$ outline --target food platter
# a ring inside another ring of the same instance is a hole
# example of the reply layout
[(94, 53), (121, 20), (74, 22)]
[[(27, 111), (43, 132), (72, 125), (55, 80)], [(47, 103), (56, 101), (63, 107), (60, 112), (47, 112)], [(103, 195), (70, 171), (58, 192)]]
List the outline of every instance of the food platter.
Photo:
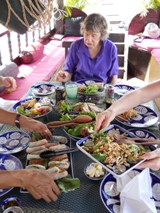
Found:
[(115, 119), (119, 122), (125, 125), (134, 128), (132, 127), (142, 128), (149, 127), (157, 123), (158, 119), (159, 119), (157, 113), (150, 108), (146, 106), (142, 105), (139, 105), (133, 108), (135, 110), (137, 114), (136, 116), (131, 118), (127, 121), (125, 121), (117, 117)]
[(46, 84), (44, 84), (40, 83), (42, 84), (34, 85), (32, 88), (32, 93), (33, 91), (34, 95), (45, 96), (53, 94), (55, 91), (55, 85), (47, 83), (49, 84), (44, 83)]
[(19, 131), (11, 131), (4, 133), (0, 135), (0, 153), (10, 154), (17, 153), (25, 149), (27, 146), (30, 140), (30, 138), (29, 134), (26, 133), (22, 131), (18, 130)]
[[(134, 152), (130, 155), (129, 160), (124, 160), (123, 155), (119, 150), (125, 150), (124, 154), (125, 158), (126, 159), (127, 159), (126, 154), (127, 150), (132, 150), (131, 145), (127, 147), (127, 146), (120, 148), (118, 144), (110, 142), (107, 146), (107, 144), (102, 142), (106, 140), (104, 136), (103, 137), (101, 141), (99, 137), (90, 136), (85, 138), (84, 138), (76, 142), (77, 147), (86, 155), (94, 161), (102, 165), (104, 169), (105, 169), (116, 177), (118, 177), (122, 176), (132, 170), (138, 165), (144, 161), (145, 160), (141, 160), (141, 158), (134, 158)], [(115, 124), (114, 125), (110, 125), (106, 131), (107, 135), (114, 136), (115, 134), (118, 135), (122, 135), (126, 134), (129, 137), (133, 137), (133, 134), (128, 132), (128, 131), (121, 127)], [(95, 150), (99, 149), (99, 145), (96, 143), (92, 141), (94, 137), (96, 142), (97, 140), (99, 143), (104, 144), (103, 148), (101, 147), (100, 151), (96, 151), (95, 153)], [(144, 145), (141, 151), (141, 146), (136, 147), (136, 148), (140, 156), (141, 156), (143, 151)], [(151, 151), (150, 146), (146, 146), (146, 151)], [(133, 146), (133, 151), (135, 148), (135, 146)], [(105, 148), (106, 152), (104, 154), (104, 150)], [(122, 163), (118, 164), (120, 163), (118, 162), (124, 162)], [(106, 163), (104, 161), (105, 159)], [(108, 138), (107, 141), (109, 140)]]
[(46, 115), (52, 111), (52, 104), (50, 100), (46, 98), (29, 98), (18, 101), (13, 107), (13, 111), (18, 112), (16, 113), (22, 114), (28, 117), (36, 118), (40, 118)]
[[(0, 153), (0, 170), (12, 170), (23, 169), (23, 166), (20, 160), (14, 156), (13, 155), (3, 154)], [(0, 196), (3, 196), (4, 195), (13, 189), (14, 188), (9, 188), (7, 189), (0, 189)]]
[[(100, 196), (103, 203), (107, 210), (111, 213), (120, 213), (120, 195), (118, 191), (117, 190), (116, 183), (117, 185), (116, 178), (111, 174), (109, 174), (105, 176), (100, 185)], [(159, 194), (160, 188), (160, 181), (159, 177), (152, 173), (150, 173), (152, 185), (153, 198), (155, 202), (156, 210), (157, 208), (157, 213), (160, 213), (159, 202), (160, 198)], [(136, 175), (140, 173), (140, 170), (134, 169), (128, 173), (131, 178), (135, 177)]]
[[(38, 141), (30, 142), (27, 149), (26, 148), (27, 156), (25, 169), (37, 169), (44, 170), (49, 173), (52, 174), (56, 174), (52, 176), (55, 181), (56, 180), (67, 177), (72, 178), (74, 178), (73, 164), (72, 161), (72, 153), (62, 154), (57, 153), (60, 151), (64, 151), (70, 148), (71, 146), (71, 140), (64, 136), (53, 135), (47, 142), (42, 140)], [(20, 188), (20, 192), (23, 193), (27, 193), (29, 192), (25, 189)], [(42, 158), (41, 153), (48, 153), (49, 150), (49, 152), (48, 156)], [(56, 155), (50, 156), (50, 151), (53, 152), (57, 152)], [(43, 145), (41, 144), (44, 143)]]
[(125, 94), (126, 94), (131, 91), (134, 90), (135, 90), (135, 88), (131, 86), (123, 84), (118, 84), (114, 86), (114, 92), (119, 95), (122, 96)]

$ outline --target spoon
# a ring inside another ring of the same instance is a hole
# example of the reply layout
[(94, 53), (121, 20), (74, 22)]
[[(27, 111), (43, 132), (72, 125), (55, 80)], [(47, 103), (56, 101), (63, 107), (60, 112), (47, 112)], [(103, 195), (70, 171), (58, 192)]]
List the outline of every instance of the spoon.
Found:
[(91, 116), (87, 115), (78, 115), (77, 117), (71, 120), (63, 121), (55, 121), (47, 123), (48, 128), (50, 126), (52, 126), (63, 125), (71, 123), (87, 123), (92, 121), (93, 119)]

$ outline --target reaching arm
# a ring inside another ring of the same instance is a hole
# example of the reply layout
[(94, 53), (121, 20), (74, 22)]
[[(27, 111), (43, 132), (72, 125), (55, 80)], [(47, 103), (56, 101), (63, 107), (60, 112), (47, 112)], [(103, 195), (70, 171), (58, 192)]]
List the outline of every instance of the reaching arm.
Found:
[(146, 86), (136, 90), (132, 91), (125, 95), (121, 98), (113, 103), (108, 109), (103, 112), (98, 114), (96, 118), (96, 126), (95, 130), (98, 131), (102, 128), (107, 127), (114, 118), (118, 115), (127, 111), (140, 104), (142, 104), (154, 99), (160, 96), (160, 80), (152, 82)]
[[(21, 127), (27, 130), (31, 131), (35, 131), (39, 133), (46, 138), (49, 138), (51, 136), (51, 132), (50, 131), (47, 127), (46, 125), (41, 122), (40, 121), (29, 118), (23, 115), (21, 115), (19, 119), (20, 124), (20, 128)], [(15, 121), (17, 113), (8, 111), (3, 109), (0, 109), (0, 123), (8, 124), (10, 125), (14, 125), (15, 127)]]

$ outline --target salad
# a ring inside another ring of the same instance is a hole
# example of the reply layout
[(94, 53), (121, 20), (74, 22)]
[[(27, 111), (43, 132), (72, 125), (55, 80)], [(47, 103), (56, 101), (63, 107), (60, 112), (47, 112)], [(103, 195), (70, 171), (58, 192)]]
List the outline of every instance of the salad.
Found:
[(90, 84), (88, 85), (83, 85), (78, 87), (78, 92), (80, 93), (89, 94), (87, 95), (92, 94), (98, 94), (96, 93), (100, 92), (104, 90), (97, 85), (95, 84)]
[(15, 106), (17, 106), (16, 109), (16, 111), (20, 114), (24, 115), (28, 117), (37, 117), (45, 114), (51, 111), (52, 109), (52, 107), (50, 101), (49, 101), (45, 99), (38, 99), (32, 98), (34, 99), (30, 99), (23, 102), (22, 101), (17, 103)]

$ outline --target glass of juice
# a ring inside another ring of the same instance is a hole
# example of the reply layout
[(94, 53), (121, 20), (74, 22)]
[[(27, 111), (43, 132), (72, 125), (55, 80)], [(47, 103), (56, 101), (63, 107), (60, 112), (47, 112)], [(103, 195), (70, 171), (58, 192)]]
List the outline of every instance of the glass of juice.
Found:
[(75, 100), (77, 98), (78, 88), (78, 84), (75, 82), (73, 82), (69, 81), (71, 82), (66, 82), (65, 85), (65, 87), (67, 99), (71, 100)]

